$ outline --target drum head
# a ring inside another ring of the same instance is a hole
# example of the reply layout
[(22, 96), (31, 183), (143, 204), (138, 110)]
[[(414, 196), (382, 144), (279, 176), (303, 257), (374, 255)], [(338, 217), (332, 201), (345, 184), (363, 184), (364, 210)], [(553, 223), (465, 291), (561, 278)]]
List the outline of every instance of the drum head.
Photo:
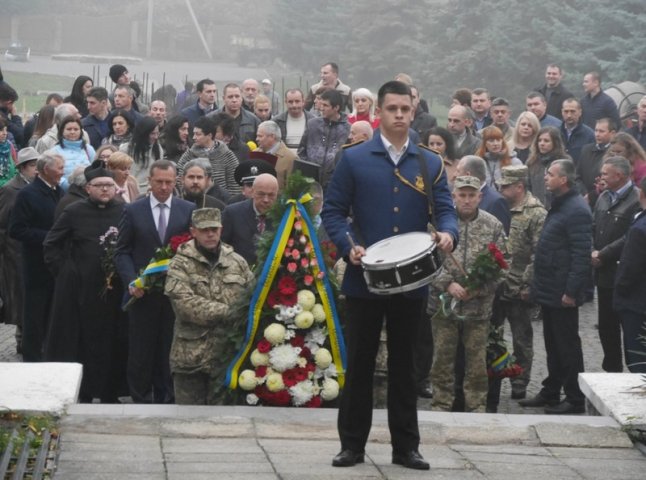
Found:
[(377, 267), (398, 264), (432, 248), (434, 243), (431, 238), (430, 234), (422, 232), (412, 232), (387, 238), (376, 243), (367, 248), (366, 254), (361, 260), (364, 265)]

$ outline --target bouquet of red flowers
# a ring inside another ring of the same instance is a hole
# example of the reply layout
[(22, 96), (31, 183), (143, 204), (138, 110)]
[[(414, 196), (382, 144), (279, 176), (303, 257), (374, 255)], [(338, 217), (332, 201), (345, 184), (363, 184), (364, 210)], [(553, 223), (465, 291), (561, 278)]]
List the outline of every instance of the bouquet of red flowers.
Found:
[(459, 283), (469, 291), (473, 292), (482, 288), (492, 281), (494, 281), (500, 278), (502, 271), (509, 268), (503, 254), (498, 248), (494, 242), (488, 244), (487, 249), (483, 250), (476, 258), (465, 279)]

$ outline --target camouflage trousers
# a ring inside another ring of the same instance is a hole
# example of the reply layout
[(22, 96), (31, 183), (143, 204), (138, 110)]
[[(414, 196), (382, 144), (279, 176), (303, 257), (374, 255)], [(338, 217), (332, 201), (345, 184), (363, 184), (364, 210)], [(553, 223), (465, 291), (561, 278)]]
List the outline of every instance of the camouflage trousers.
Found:
[(432, 319), (432, 328), (434, 343), (434, 354), (431, 375), (434, 392), (432, 407), (437, 410), (450, 411), (454, 400), (455, 362), (458, 343), (461, 338), (464, 345), (465, 355), (465, 373), (464, 382), (465, 412), (484, 412), (488, 388), (486, 353), (489, 329), (489, 319), (461, 321), (451, 318), (438, 318), (437, 316)]
[(531, 322), (532, 309), (534, 308), (532, 304), (518, 300), (501, 300), (502, 320), (507, 319), (509, 323), (511, 331), (513, 348), (513, 354), (517, 362), (523, 369), (523, 373), (511, 379), (512, 391), (525, 391), (530, 380), (533, 360), (533, 330)]
[(204, 372), (186, 373), (172, 372), (174, 385), (175, 399), (176, 404), (183, 405), (222, 405), (224, 396), (226, 392), (222, 385), (221, 381)]

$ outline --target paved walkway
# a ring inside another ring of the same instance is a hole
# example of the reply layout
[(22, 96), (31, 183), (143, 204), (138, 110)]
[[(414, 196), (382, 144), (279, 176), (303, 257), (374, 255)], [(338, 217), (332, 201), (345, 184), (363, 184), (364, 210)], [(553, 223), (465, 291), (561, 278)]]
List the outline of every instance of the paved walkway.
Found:
[(646, 458), (635, 449), (616, 423), (608, 417), (555, 417), (524, 415), (455, 414), (436, 412), (420, 412), (421, 452), (431, 464), (430, 472), (411, 471), (392, 464), (386, 415), (383, 410), (376, 411), (371, 436), (366, 449), (366, 463), (350, 468), (333, 468), (330, 461), (339, 449), (334, 409), (309, 410), (262, 407), (197, 407), (118, 405), (74, 405), (61, 423), (61, 450), (55, 479), (68, 480), (131, 479), (200, 480), (251, 479), (255, 480), (326, 479), (523, 479), (595, 479), (632, 480), (643, 477), (646, 466)]

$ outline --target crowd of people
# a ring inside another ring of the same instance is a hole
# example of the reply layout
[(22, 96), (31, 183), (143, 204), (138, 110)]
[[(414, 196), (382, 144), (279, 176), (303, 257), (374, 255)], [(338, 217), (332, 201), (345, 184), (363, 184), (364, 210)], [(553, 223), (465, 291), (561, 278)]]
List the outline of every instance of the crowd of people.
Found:
[[(217, 84), (209, 78), (186, 84), (169, 109), (159, 98), (145, 105), (123, 64), (110, 67), (111, 93), (83, 74), (76, 79), (67, 98), (52, 93), (34, 117), (23, 119), (16, 113), (17, 91), (0, 78), (0, 292), (2, 321), (16, 325), (17, 348), (25, 361), (77, 361), (84, 365), (80, 401), (116, 402), (128, 396), (138, 403), (212, 404), (222, 401), (214, 382), (226, 314), (253, 279), (258, 236), (274, 227), (265, 217), (294, 170), (304, 169), (320, 183), (325, 205), (317, 222), (348, 265), (342, 280), (348, 360), (345, 387), (338, 406), (342, 450), (332, 464), (347, 467), (363, 461), (372, 414), (372, 378), (384, 317), (388, 349), (388, 402), (394, 463), (417, 469), (429, 468), (418, 449), (416, 397), (432, 397), (435, 410), (496, 412), (501, 381), (488, 379), (486, 355), (489, 327), (510, 323), (514, 355), (523, 372), (512, 379), (512, 398), (551, 414), (583, 413), (586, 409), (576, 376), (584, 370), (577, 309), (597, 292), (599, 331), (605, 372), (646, 372), (645, 246), (646, 170), (646, 97), (639, 101), (636, 119), (622, 125), (615, 102), (602, 91), (600, 74), (592, 71), (583, 78), (584, 97), (577, 99), (563, 86), (560, 66), (547, 65), (544, 85), (528, 93), (524, 107), (514, 122), (510, 102), (481, 88), (455, 90), (445, 126), (440, 126), (409, 75), (401, 73), (373, 94), (367, 87), (353, 90), (339, 79), (339, 67), (331, 62), (321, 66), (320, 80), (307, 91), (289, 88), (281, 99), (268, 79), (225, 84), (219, 105)], [(360, 265), (368, 247), (388, 237), (419, 231), (432, 232), (440, 264), (429, 287), (379, 296), (369, 291)], [(537, 396), (526, 398), (532, 366), (534, 306), (540, 306), (549, 374)], [(145, 289), (140, 277), (160, 248), (190, 230), (192, 239), (178, 248), (163, 286)], [(468, 273), (487, 244), (495, 245), (509, 264), (503, 275), (475, 289), (469, 286)]]

